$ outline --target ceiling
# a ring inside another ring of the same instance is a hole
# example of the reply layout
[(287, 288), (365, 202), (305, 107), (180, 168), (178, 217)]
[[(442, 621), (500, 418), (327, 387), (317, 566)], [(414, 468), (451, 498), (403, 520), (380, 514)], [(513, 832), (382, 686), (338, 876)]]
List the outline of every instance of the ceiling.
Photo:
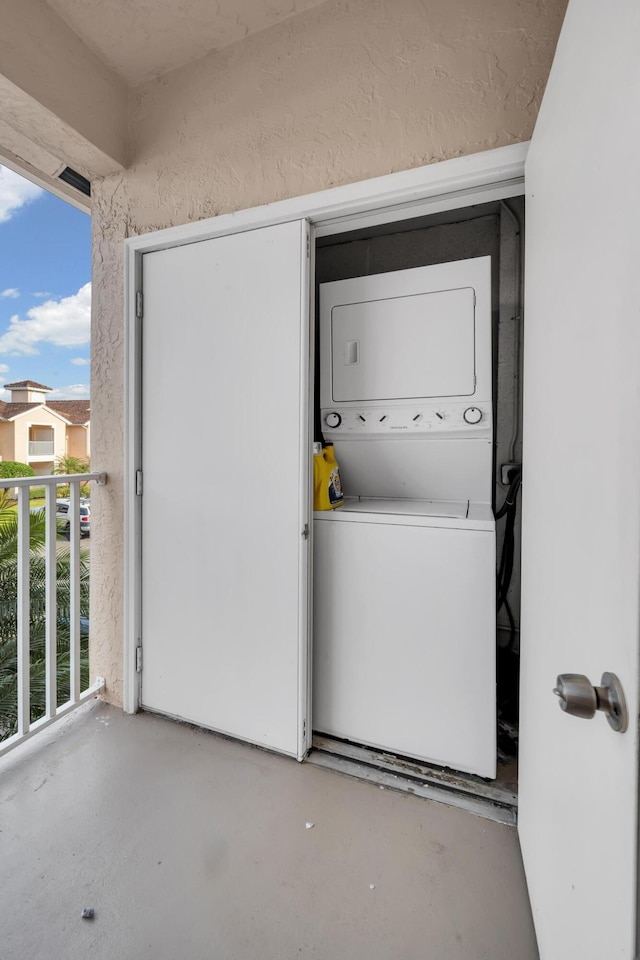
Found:
[(200, 57), (212, 50), (222, 48), (318, 5), (325, 0), (46, 0), (48, 5), (107, 66), (131, 86), (166, 73)]

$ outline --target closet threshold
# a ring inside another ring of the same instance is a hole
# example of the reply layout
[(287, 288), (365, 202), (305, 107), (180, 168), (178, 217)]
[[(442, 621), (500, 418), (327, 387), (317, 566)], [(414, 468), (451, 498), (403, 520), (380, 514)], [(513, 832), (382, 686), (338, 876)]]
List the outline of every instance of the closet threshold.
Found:
[(514, 825), (517, 821), (517, 795), (514, 784), (516, 767), (515, 761), (507, 765), (499, 763), (497, 781), (489, 781), (477, 776), (430, 765), (409, 758), (320, 734), (314, 734), (308, 762), (375, 784), (382, 788), (396, 790), (457, 807), (494, 821)]

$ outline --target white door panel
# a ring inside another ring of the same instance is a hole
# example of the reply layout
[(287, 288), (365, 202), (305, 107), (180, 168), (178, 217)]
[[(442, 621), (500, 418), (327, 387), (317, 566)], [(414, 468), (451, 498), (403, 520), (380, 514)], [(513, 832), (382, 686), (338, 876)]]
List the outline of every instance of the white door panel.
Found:
[[(633, 0), (603, 4), (598, 0), (571, 1), (527, 162), (527, 235), (524, 423), (522, 660), (519, 830), (542, 960), (634, 958), (636, 954), (638, 667), (640, 552), (640, 315), (636, 276), (640, 260), (638, 182), (640, 75), (640, 6)], [(598, 685), (604, 670), (618, 674), (629, 702), (629, 732), (614, 733), (601, 713), (590, 721), (563, 714), (552, 691), (558, 673), (580, 673)]]
[(305, 752), (301, 725), (306, 715), (307, 584), (308, 546), (300, 534), (308, 516), (307, 432), (308, 312), (307, 224), (303, 220), (145, 254), (143, 261), (144, 302), (143, 341), (143, 572), (142, 595), (143, 649), (142, 703), (146, 707), (299, 757)]

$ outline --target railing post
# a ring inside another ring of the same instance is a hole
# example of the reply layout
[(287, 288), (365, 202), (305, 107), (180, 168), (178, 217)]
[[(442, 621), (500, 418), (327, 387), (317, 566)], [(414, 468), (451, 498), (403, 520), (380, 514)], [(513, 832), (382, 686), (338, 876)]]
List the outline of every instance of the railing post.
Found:
[(29, 731), (30, 721), (30, 508), (29, 487), (20, 486), (18, 492), (17, 591), (17, 647), (16, 651), (17, 661), (17, 734), (23, 736)]
[(70, 520), (69, 534), (70, 542), (70, 701), (77, 701), (80, 696), (81, 672), (80, 612), (80, 481), (71, 481), (70, 486), (70, 504), (69, 508)]
[(54, 718), (57, 708), (57, 531), (56, 502), (57, 488), (55, 484), (45, 484), (45, 568), (46, 588), (45, 598), (46, 620), (46, 693), (45, 716)]
[[(0, 742), (1, 757), (103, 689), (105, 684), (104, 679), (98, 676), (86, 690), (81, 691), (81, 671), (80, 492), (80, 484), (90, 482), (100, 486), (107, 483), (107, 474), (95, 472), (83, 474), (0, 479), (0, 490), (17, 487), (17, 493), (16, 620), (16, 664), (17, 698), (16, 732)], [(31, 722), (31, 599), (31, 527), (30, 494), (32, 486), (45, 486), (45, 541), (44, 548), (45, 570), (45, 700), (43, 715)], [(57, 533), (57, 488), (62, 482), (70, 485), (69, 510), (66, 521), (69, 525), (70, 567), (69, 605), (70, 663), (70, 688), (68, 701), (57, 707), (57, 625), (58, 613), (57, 578), (58, 556)]]

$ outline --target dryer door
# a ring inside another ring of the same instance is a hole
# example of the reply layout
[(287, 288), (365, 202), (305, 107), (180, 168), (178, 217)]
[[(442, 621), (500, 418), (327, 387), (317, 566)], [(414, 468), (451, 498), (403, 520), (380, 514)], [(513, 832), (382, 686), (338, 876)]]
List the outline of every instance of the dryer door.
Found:
[(411, 400), (437, 398), (491, 398), (491, 257), (483, 257), (321, 284), (320, 289), (321, 402), (323, 408), (344, 404), (405, 404)]
[(370, 401), (473, 394), (475, 375), (474, 352), (474, 291), (470, 286), (457, 289), (341, 304), (332, 307), (331, 317), (333, 392), (333, 401)]

